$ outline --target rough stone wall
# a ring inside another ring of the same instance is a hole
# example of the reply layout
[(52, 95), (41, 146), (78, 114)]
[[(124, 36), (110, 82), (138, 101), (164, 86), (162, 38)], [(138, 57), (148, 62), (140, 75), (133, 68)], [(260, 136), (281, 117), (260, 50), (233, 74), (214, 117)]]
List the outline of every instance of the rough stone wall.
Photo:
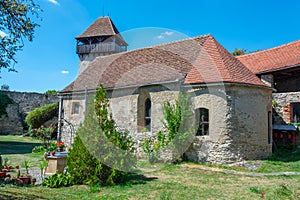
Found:
[(58, 102), (58, 97), (55, 95), (48, 95), (37, 93), (26, 92), (4, 91), (0, 91), (3, 93), (8, 95), (14, 102), (14, 104), (9, 105), (6, 110), (7, 110), (7, 115), (4, 115), (0, 117), (0, 132), (9, 133), (11, 132), (16, 133), (22, 133), (23, 131), (23, 127), (22, 125), (23, 121), (28, 113), (34, 109), (43, 106), (47, 104), (54, 103)]
[[(195, 136), (193, 141), (186, 154), (189, 160), (197, 162), (203, 162), (217, 164), (225, 164), (240, 161), (246, 159), (258, 159), (265, 158), (271, 154), (272, 150), (271, 145), (268, 140), (268, 112), (272, 110), (271, 103), (271, 90), (267, 89), (250, 86), (226, 86), (226, 88), (222, 87), (217, 87), (190, 89), (194, 109), (203, 108), (209, 109), (209, 136)], [(110, 100), (110, 109), (118, 127), (129, 130), (131, 135), (136, 142), (138, 153), (141, 151), (140, 145), (144, 138), (154, 136), (162, 127), (162, 123), (163, 115), (161, 107), (161, 103), (167, 101), (171, 102), (178, 98), (179, 85), (171, 85), (167, 87), (161, 86), (151, 86), (139, 88), (117, 90), (108, 93)], [(84, 120), (85, 106), (85, 98), (81, 96), (64, 98), (63, 105), (64, 117), (76, 130), (81, 122)], [(138, 114), (137, 110), (139, 89), (147, 90), (151, 98), (151, 132), (139, 133), (137, 123)], [(69, 144), (72, 140), (70, 133), (70, 126), (64, 122), (62, 136), (63, 141)], [(72, 114), (72, 103), (79, 102), (82, 107), (79, 115)]]
[(12, 132), (17, 133), (22, 133), (23, 131), (22, 121), (20, 120), (20, 116), (18, 112), (17, 111), (19, 110), (19, 106), (16, 104), (9, 104), (6, 109), (7, 115), (2, 115), (0, 118), (0, 132), (5, 134), (6, 133), (10, 133)]
[(226, 93), (218, 92), (212, 89), (207, 93), (197, 95), (195, 98), (195, 108), (200, 107), (204, 107), (209, 109), (209, 116), (210, 120), (209, 131), (209, 136), (196, 136), (192, 144), (186, 153), (189, 160), (197, 162), (203, 162), (217, 164), (226, 164), (236, 162), (247, 159), (258, 159), (265, 158), (272, 154), (272, 147), (268, 140), (268, 112), (271, 111), (271, 90), (263, 89), (252, 87), (226, 86)]
[[(72, 142), (73, 143), (76, 131), (80, 125), (84, 120), (85, 115), (86, 111), (86, 103), (85, 96), (80, 96), (72, 95), (74, 96), (69, 96), (64, 98), (63, 102), (62, 113), (62, 120), (61, 125), (62, 125), (61, 129), (62, 133), (61, 135), (61, 139), (67, 146), (71, 146)], [(79, 113), (77, 114), (73, 113), (73, 108), (75, 103), (79, 103)]]
[(287, 124), (292, 122), (291, 104), (294, 103), (299, 103), (300, 101), (300, 92), (289, 92), (285, 93), (273, 93), (273, 105), (274, 109), (273, 118), (274, 122), (272, 123), (280, 125)]
[[(119, 90), (109, 91), (107, 95), (110, 101), (110, 111), (116, 124), (119, 128), (128, 130), (133, 138), (136, 142), (136, 146), (139, 152), (141, 149), (140, 144), (146, 136), (152, 135), (162, 128), (162, 124), (163, 114), (161, 108), (161, 104), (165, 101), (171, 101), (177, 98), (178, 94), (179, 85), (174, 84), (170, 84), (167, 86), (155, 86), (143, 87), (142, 89), (146, 90), (149, 92), (151, 100), (151, 132), (147, 133), (138, 133), (138, 127), (137, 120), (138, 116), (137, 112), (138, 108), (138, 102), (139, 90), (142, 88), (131, 88)], [(85, 110), (87, 105), (86, 102), (89, 102), (93, 95), (94, 94), (89, 94), (86, 101), (84, 95), (72, 96), (67, 97), (63, 97), (63, 123), (62, 132), (61, 136), (63, 141), (70, 146), (74, 138), (75, 133), (79, 126), (84, 120)], [(72, 104), (76, 102), (80, 103), (81, 107), (81, 113), (77, 115), (72, 114)]]

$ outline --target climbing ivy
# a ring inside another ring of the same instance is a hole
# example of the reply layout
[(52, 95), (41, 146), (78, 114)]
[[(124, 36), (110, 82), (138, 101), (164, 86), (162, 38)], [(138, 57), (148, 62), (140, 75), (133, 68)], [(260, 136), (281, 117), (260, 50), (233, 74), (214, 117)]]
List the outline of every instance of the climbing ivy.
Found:
[(7, 114), (6, 109), (8, 105), (13, 103), (13, 101), (8, 95), (1, 92), (0, 93), (0, 116), (5, 115)]

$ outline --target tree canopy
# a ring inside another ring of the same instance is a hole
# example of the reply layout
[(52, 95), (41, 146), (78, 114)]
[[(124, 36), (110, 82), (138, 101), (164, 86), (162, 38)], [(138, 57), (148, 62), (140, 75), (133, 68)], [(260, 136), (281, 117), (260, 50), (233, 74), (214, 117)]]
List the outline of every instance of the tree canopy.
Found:
[(14, 68), (14, 64), (17, 63), (16, 56), (17, 51), (22, 50), (24, 43), (24, 39), (32, 41), (34, 34), (35, 28), (40, 25), (33, 21), (40, 19), (39, 14), (41, 11), (40, 7), (31, 0), (0, 0), (0, 73), (3, 68), (5, 68), (9, 71), (16, 71)]
[(247, 53), (247, 50), (243, 48), (241, 49), (235, 48), (235, 49), (232, 53), (233, 56), (237, 56), (244, 55)]

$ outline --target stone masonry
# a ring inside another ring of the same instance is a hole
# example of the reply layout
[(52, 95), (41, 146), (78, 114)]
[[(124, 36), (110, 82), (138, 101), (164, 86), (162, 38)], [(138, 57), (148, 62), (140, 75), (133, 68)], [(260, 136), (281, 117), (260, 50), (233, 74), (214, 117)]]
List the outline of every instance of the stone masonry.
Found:
[(24, 120), (27, 114), (34, 109), (43, 106), (47, 104), (54, 103), (58, 102), (59, 98), (55, 95), (47, 95), (38, 93), (28, 92), (5, 91), (0, 91), (5, 94), (6, 94), (12, 99), (14, 103), (9, 105), (6, 109), (7, 113), (7, 115), (0, 116), (0, 133), (23, 133), (23, 126)]

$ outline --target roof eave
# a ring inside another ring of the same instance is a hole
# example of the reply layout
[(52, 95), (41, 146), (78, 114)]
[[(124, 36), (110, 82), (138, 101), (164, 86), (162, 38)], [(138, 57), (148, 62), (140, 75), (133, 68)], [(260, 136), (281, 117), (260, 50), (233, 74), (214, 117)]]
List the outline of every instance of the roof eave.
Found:
[(290, 66), (285, 66), (280, 68), (269, 70), (262, 71), (260, 72), (256, 72), (256, 75), (262, 75), (274, 72), (278, 72), (278, 71), (290, 69), (300, 67), (300, 63)]

